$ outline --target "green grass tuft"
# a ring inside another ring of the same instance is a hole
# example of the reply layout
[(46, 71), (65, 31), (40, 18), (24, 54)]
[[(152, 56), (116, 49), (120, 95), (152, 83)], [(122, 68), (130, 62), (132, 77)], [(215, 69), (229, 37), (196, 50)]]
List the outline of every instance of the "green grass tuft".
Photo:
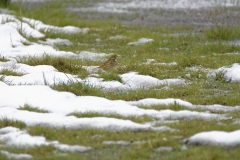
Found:
[(0, 72), (1, 75), (8, 76), (21, 76), (25, 74), (20, 73), (7, 69), (2, 69)]
[(9, 60), (5, 59), (5, 58), (3, 55), (2, 57), (0, 53), (0, 62), (7, 62)]
[(43, 110), (36, 107), (34, 107), (30, 106), (32, 105), (26, 104), (25, 105), (17, 109), (21, 110), (25, 110), (33, 112), (42, 113), (49, 113), (49, 111)]
[(21, 129), (26, 127), (26, 124), (20, 121), (16, 120), (12, 120), (7, 118), (1, 117), (0, 122), (0, 128), (11, 126), (13, 127), (20, 128)]
[(5, 7), (3, 8), (8, 7), (9, 7), (9, 6), (11, 2), (11, 0), (1, 0), (0, 3), (0, 7)]
[(134, 122), (140, 123), (149, 122), (153, 120), (153, 118), (147, 115), (139, 116), (122, 116), (118, 114), (111, 113), (107, 114), (95, 112), (85, 112), (83, 113), (75, 112), (68, 115), (69, 116), (74, 116), (79, 118), (92, 117), (102, 117), (115, 118), (119, 119), (130, 120)]
[[(68, 73), (72, 74), (77, 75), (82, 78), (85, 78), (88, 74), (88, 72), (84, 69), (82, 67), (82, 60), (78, 59), (63, 57), (52, 57), (48, 55), (45, 55), (41, 57), (19, 57), (17, 62), (27, 64), (32, 66), (43, 65), (50, 65), (54, 67), (59, 71), (61, 72)], [(85, 61), (84, 63), (86, 63)]]
[(102, 78), (106, 81), (117, 81), (122, 82), (122, 81), (119, 75), (115, 72), (101, 72), (100, 71), (99, 76)]
[(70, 92), (76, 95), (81, 96), (88, 95), (101, 96), (103, 95), (103, 91), (102, 93), (101, 89), (87, 85), (85, 85), (79, 82), (80, 83), (74, 83), (66, 84), (64, 83), (50, 87), (55, 90), (62, 91)]
[(209, 29), (205, 30), (204, 35), (205, 35), (207, 39), (214, 40), (235, 40), (235, 39), (240, 37), (240, 31), (239, 27), (235, 27), (229, 26), (217, 25), (219, 26), (214, 26)]

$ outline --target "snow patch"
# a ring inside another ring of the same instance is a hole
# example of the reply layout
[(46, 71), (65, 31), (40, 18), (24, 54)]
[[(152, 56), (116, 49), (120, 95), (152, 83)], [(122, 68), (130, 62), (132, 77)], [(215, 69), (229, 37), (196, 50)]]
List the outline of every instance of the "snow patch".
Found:
[(154, 150), (154, 151), (159, 152), (170, 152), (174, 149), (171, 147), (159, 147), (155, 149)]
[(224, 77), (226, 81), (236, 82), (240, 82), (240, 65), (237, 63), (232, 64), (231, 66), (227, 67), (223, 67), (219, 68), (216, 72), (217, 73), (223, 74)]
[(42, 44), (54, 46), (55, 45), (63, 45), (68, 46), (72, 45), (72, 42), (68, 41), (70, 40), (58, 38), (54, 39), (48, 38), (44, 41), (39, 40), (38, 42)]
[(103, 53), (95, 53), (87, 51), (81, 51), (78, 56), (79, 58), (91, 60), (95, 61), (102, 60), (104, 58), (109, 56), (109, 54)]
[[(13, 127), (6, 127), (1, 129), (0, 130), (0, 141), (6, 143), (7, 146), (13, 146), (22, 148), (22, 147), (26, 148), (38, 146), (47, 145), (51, 145), (55, 146), (55, 148), (65, 151), (69, 151), (73, 152), (77, 151), (79, 152), (83, 152), (91, 149), (91, 147), (80, 146), (78, 145), (70, 146), (72, 145), (61, 144), (57, 141), (47, 141), (45, 137), (41, 136), (33, 136), (29, 135), (26, 131), (22, 131), (17, 128)], [(31, 156), (27, 156), (25, 157), (29, 157)]]
[(22, 160), (31, 159), (33, 158), (31, 155), (27, 154), (21, 154), (9, 153), (11, 152), (1, 150), (0, 153), (4, 155), (9, 159), (19, 160), (24, 159)]
[(139, 40), (134, 42), (129, 42), (128, 45), (139, 45), (151, 42), (155, 41), (153, 39), (143, 38), (139, 38), (141, 39), (137, 39)]
[(143, 99), (138, 101), (129, 101), (128, 103), (132, 105), (143, 106), (148, 106), (146, 107), (157, 105), (163, 105), (167, 106), (168, 105), (172, 105), (176, 104), (178, 105), (191, 107), (192, 105), (191, 103), (178, 99), (169, 98), (167, 99), (159, 99), (149, 98), (145, 98), (147, 99)]
[(240, 145), (240, 130), (238, 130), (231, 132), (217, 131), (201, 132), (194, 135), (189, 138), (183, 140), (182, 142), (191, 145), (207, 145), (220, 146), (218, 145), (229, 147), (235, 147)]

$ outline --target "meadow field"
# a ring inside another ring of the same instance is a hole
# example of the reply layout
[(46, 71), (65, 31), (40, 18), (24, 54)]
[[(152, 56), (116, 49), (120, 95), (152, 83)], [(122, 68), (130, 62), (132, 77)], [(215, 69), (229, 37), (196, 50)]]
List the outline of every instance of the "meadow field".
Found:
[[(197, 0), (193, 2), (186, 0), (145, 0), (118, 1), (102, 0), (98, 1), (90, 0), (42, 1), (12, 0), (9, 5), (0, 7), (0, 159), (72, 160), (87, 159), (96, 160), (118, 159), (131, 160), (136, 159), (177, 160), (223, 160), (227, 159), (236, 160), (240, 158), (240, 91), (240, 8), (238, 0), (217, 0), (203, 1)], [(105, 70), (103, 66), (112, 55), (116, 55), (117, 65), (111, 65)]]

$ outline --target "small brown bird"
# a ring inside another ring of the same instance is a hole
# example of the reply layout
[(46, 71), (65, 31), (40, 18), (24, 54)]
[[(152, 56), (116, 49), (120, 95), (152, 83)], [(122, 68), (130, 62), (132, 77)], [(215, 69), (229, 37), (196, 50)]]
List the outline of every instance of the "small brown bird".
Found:
[(119, 57), (115, 54), (113, 55), (104, 63), (98, 68), (100, 68), (106, 71), (109, 71), (113, 69), (117, 66), (117, 63), (116, 58)]

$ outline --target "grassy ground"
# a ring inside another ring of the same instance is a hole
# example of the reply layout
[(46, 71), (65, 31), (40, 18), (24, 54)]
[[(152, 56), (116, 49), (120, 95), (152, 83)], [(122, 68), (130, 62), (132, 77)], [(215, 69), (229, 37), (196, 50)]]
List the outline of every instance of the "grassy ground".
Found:
[[(191, 26), (158, 26), (150, 28), (144, 28), (133, 26), (125, 26), (115, 22), (95, 21), (80, 19), (75, 15), (65, 12), (61, 3), (49, 3), (40, 7), (35, 7), (29, 10), (20, 7), (19, 4), (12, 4), (10, 7), (20, 19), (22, 16), (43, 21), (44, 23), (59, 26), (71, 25), (82, 28), (86, 27), (90, 29), (87, 34), (83, 34), (71, 35), (47, 32), (45, 38), (66, 38), (72, 42), (73, 46), (54, 46), (60, 50), (70, 51), (77, 54), (81, 51), (90, 51), (109, 54), (113, 53), (121, 55), (118, 59), (118, 65), (117, 69), (106, 73), (98, 73), (106, 80), (119, 80), (118, 74), (134, 71), (161, 79), (174, 78), (182, 78), (188, 81), (188, 85), (182, 86), (172, 86), (166, 89), (166, 86), (160, 86), (148, 89), (142, 89), (126, 93), (108, 92), (103, 92), (99, 89), (79, 84), (72, 84), (68, 85), (64, 84), (52, 86), (53, 89), (61, 91), (68, 91), (78, 95), (90, 95), (108, 98), (113, 100), (117, 99), (126, 100), (137, 100), (145, 98), (177, 98), (188, 101), (194, 104), (220, 104), (224, 105), (235, 106), (240, 104), (239, 93), (240, 87), (239, 83), (226, 82), (221, 74), (208, 78), (204, 68), (216, 69), (223, 66), (227, 66), (236, 63), (240, 63), (240, 56), (237, 54), (225, 54), (239, 52), (240, 46), (232, 45), (228, 43), (231, 40), (235, 40), (240, 37), (240, 28), (223, 25), (214, 26), (211, 28), (195, 28)], [(227, 148), (216, 146), (187, 146), (188, 149), (184, 150), (184, 145), (178, 142), (183, 139), (202, 131), (218, 130), (231, 131), (239, 129), (239, 125), (233, 124), (234, 120), (239, 117), (239, 112), (227, 113), (233, 119), (223, 120), (219, 122), (215, 120), (182, 120), (166, 125), (177, 130), (176, 132), (140, 131), (113, 131), (93, 129), (82, 129), (78, 130), (56, 129), (39, 126), (29, 127), (27, 129), (24, 123), (5, 119), (0, 122), (0, 127), (9, 126), (15, 126), (28, 131), (32, 135), (41, 135), (45, 136), (47, 140), (57, 140), (62, 143), (91, 146), (93, 150), (83, 153), (63, 153), (57, 150), (52, 146), (35, 147), (27, 149), (7, 148), (0, 147), (0, 149), (7, 150), (14, 153), (28, 153), (33, 155), (34, 159), (99, 159), (122, 159), (126, 160), (135, 159), (161, 159), (166, 160), (177, 159), (192, 160), (237, 159), (240, 155), (240, 148)], [(48, 64), (63, 72), (77, 75), (81, 78), (87, 77), (88, 73), (80, 66), (95, 65), (100, 65), (103, 61), (81, 61), (71, 58), (67, 58), (44, 56), (40, 58), (32, 57), (19, 58), (17, 62), (33, 65)], [(143, 123), (157, 120), (147, 116), (139, 117), (125, 117), (118, 115), (104, 115), (97, 113), (71, 113), (77, 117), (98, 117), (105, 116), (131, 120), (139, 123)], [(131, 46), (126, 44), (135, 41), (143, 37), (155, 39), (153, 42), (138, 46)], [(133, 143), (127, 146), (115, 145), (106, 145), (102, 143), (105, 141), (118, 141), (119, 139)], [(170, 106), (155, 106), (151, 109), (161, 110), (165, 109), (180, 110), (186, 110), (186, 108), (176, 105)], [(170, 146), (174, 149), (170, 152), (156, 152), (155, 149), (162, 146)], [(38, 112), (45, 112), (27, 104), (20, 109)], [(119, 35), (126, 36), (122, 39), (110, 40), (109, 37)], [(153, 64), (156, 63), (170, 63), (174, 61), (177, 65), (170, 66)], [(11, 75), (20, 75), (17, 73), (6, 71), (0, 74)], [(154, 59), (154, 62), (147, 65), (143, 64), (148, 59)], [(203, 69), (195, 70), (190, 70), (194, 67), (200, 67)], [(0, 159), (7, 158), (0, 154)], [(145, 106), (139, 106), (143, 108), (148, 108)], [(5, 58), (0, 58), (1, 62)], [(163, 125), (159, 122), (158, 126)]]

